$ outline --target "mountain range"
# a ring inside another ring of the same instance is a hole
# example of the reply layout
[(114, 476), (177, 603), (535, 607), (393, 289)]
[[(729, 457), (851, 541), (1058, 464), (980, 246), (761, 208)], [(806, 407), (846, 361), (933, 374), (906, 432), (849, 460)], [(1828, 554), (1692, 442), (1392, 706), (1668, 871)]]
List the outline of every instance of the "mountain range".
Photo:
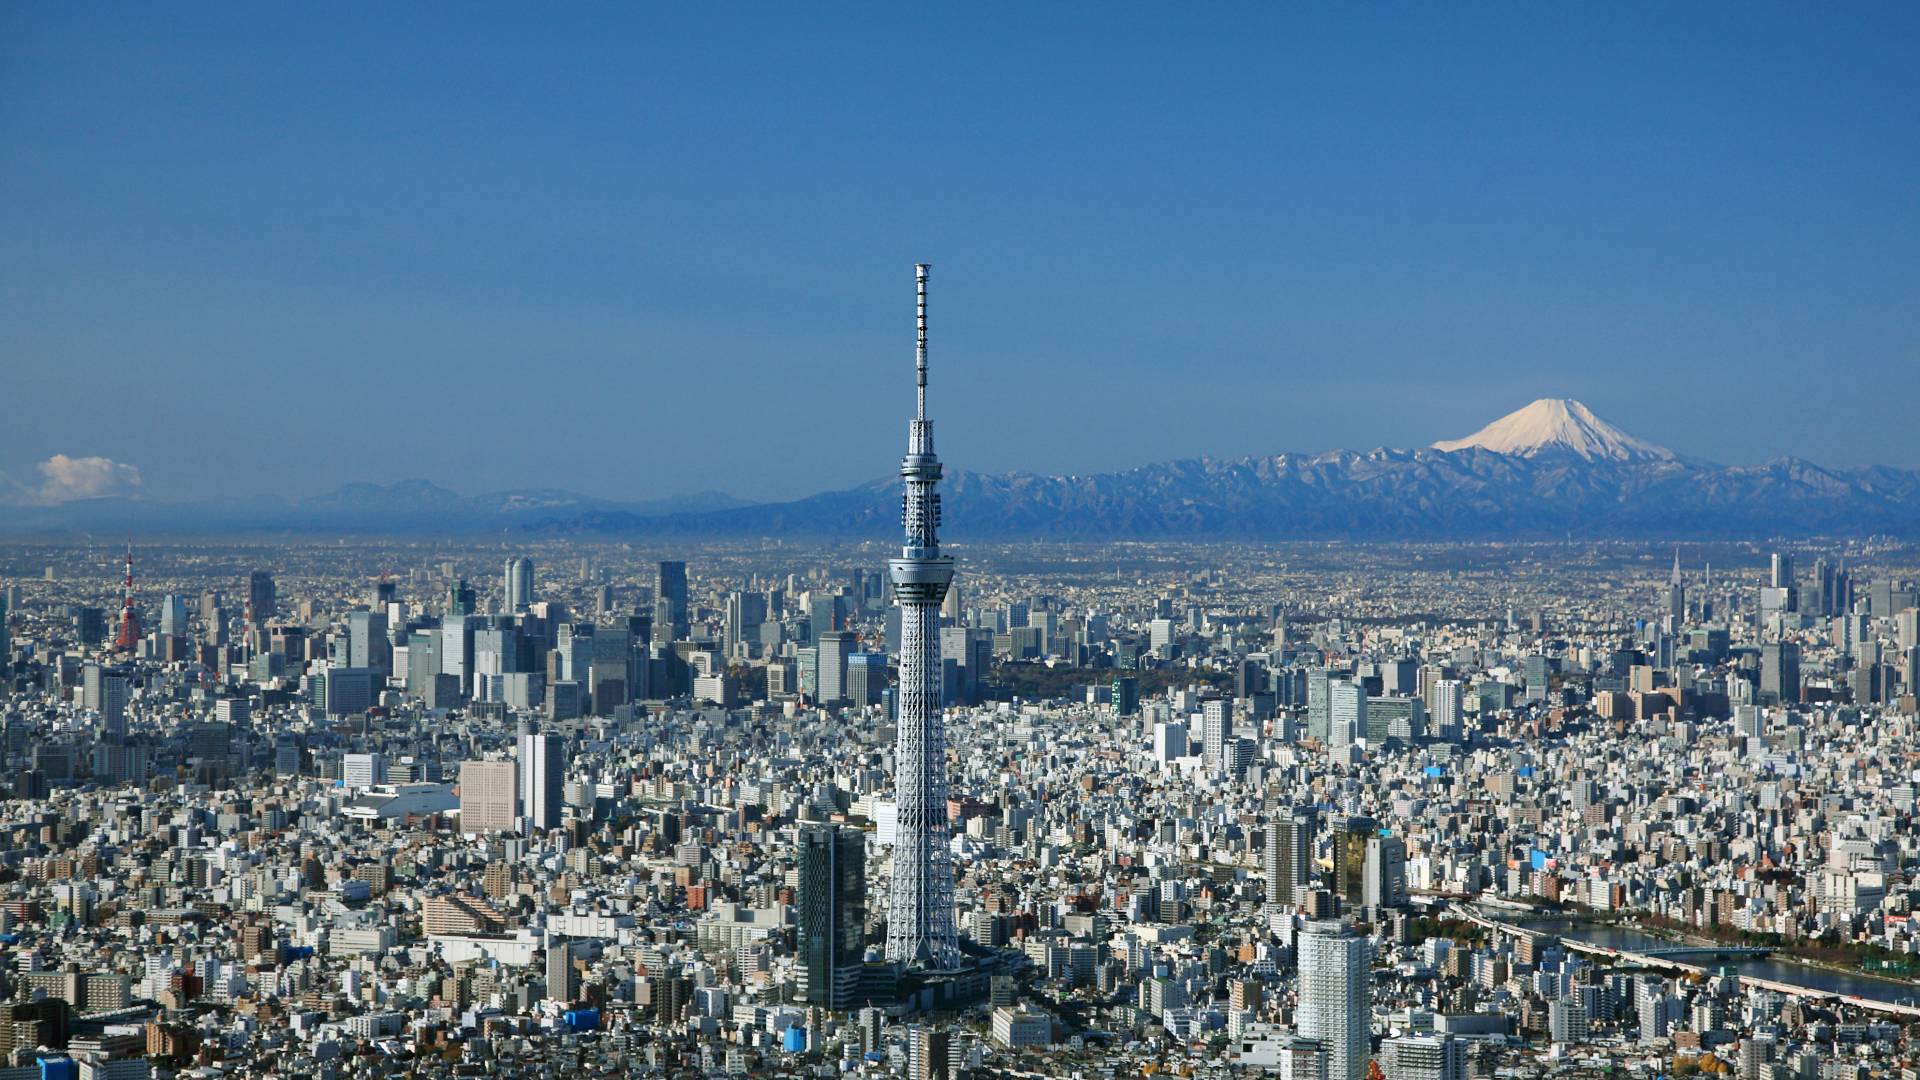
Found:
[[(1469, 435), (1420, 448), (1179, 460), (1094, 476), (950, 471), (943, 487), (947, 533), (954, 541), (1024, 538), (1239, 540), (1336, 539), (1650, 538), (1888, 534), (1920, 537), (1920, 471), (1887, 467), (1836, 469), (1789, 457), (1756, 466), (1725, 466), (1684, 456), (1620, 430), (1577, 401), (1543, 398)], [(337, 531), (403, 533), (515, 532), (540, 536), (804, 537), (891, 540), (898, 531), (899, 480), (892, 477), (787, 502), (753, 504), (716, 492), (629, 504), (555, 490), (526, 490), (465, 497), (423, 481), (350, 485), (328, 495), (296, 500), (265, 498), (168, 504), (128, 499), (95, 499), (49, 506), (0, 508), (0, 529), (11, 531)]]

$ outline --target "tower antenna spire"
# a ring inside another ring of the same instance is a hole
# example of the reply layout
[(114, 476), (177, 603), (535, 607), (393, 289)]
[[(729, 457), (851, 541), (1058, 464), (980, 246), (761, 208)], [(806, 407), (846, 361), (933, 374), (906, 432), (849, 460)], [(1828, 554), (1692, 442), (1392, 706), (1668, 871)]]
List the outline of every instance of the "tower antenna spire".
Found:
[(931, 267), (931, 263), (917, 263), (915, 268), (917, 300), (916, 311), (917, 335), (916, 350), (917, 418), (923, 420), (927, 418), (926, 401), (928, 366), (927, 301), (927, 286)]

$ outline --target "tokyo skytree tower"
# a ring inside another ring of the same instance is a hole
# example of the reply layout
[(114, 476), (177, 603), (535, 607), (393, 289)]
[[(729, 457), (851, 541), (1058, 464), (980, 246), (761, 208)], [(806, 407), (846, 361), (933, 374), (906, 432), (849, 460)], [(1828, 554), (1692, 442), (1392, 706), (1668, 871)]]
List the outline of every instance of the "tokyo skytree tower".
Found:
[(890, 578), (902, 616), (895, 771), (898, 820), (893, 852), (886, 959), (935, 970), (957, 969), (960, 959), (953, 909), (954, 880), (950, 852), (938, 613), (954, 574), (953, 560), (939, 552), (940, 496), (934, 491), (942, 475), (926, 410), (927, 360), (926, 298), (930, 264), (917, 264), (917, 416), (911, 421), (908, 451), (902, 462), (904, 543), (900, 557), (889, 561)]

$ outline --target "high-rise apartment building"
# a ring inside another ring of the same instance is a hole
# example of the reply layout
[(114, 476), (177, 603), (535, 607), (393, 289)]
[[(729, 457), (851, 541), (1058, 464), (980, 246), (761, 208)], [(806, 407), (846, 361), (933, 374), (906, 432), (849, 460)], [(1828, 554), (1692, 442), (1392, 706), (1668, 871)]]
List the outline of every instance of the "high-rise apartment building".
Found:
[(1464, 735), (1464, 686), (1458, 679), (1437, 679), (1430, 685), (1428, 695), (1428, 710), (1430, 718), (1430, 727), (1435, 737), (1448, 742), (1460, 742)]
[(1300, 996), (1295, 1022), (1300, 1035), (1322, 1041), (1328, 1052), (1327, 1080), (1363, 1080), (1369, 1058), (1371, 1026), (1371, 960), (1368, 940), (1354, 934), (1345, 924), (1331, 921), (1310, 922), (1297, 937)]
[(1314, 849), (1314, 826), (1311, 814), (1295, 810), (1282, 810), (1271, 818), (1268, 825), (1263, 853), (1263, 871), (1265, 878), (1265, 898), (1268, 903), (1298, 905), (1312, 884)]

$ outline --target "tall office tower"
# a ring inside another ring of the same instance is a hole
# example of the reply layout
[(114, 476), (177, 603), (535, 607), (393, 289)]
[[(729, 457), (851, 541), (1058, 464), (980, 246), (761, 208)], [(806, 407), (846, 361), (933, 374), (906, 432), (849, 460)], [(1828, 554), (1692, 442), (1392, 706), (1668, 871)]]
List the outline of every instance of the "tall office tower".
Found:
[(1791, 703), (1800, 701), (1799, 646), (1790, 642), (1767, 642), (1761, 646), (1761, 665), (1760, 692), (1762, 703)]
[(74, 631), (78, 639), (84, 644), (97, 644), (105, 639), (107, 623), (104, 608), (85, 605), (73, 605), (68, 608), (73, 620)]
[(1323, 743), (1329, 742), (1330, 728), (1330, 704), (1331, 674), (1326, 668), (1313, 668), (1307, 673), (1307, 708), (1308, 712), (1307, 735)]
[(352, 611), (347, 614), (347, 625), (349, 640), (348, 666), (375, 670), (385, 674), (391, 671), (392, 659), (386, 612)]
[(723, 604), (723, 648), (726, 656), (731, 659), (749, 649), (752, 643), (758, 641), (762, 626), (768, 618), (767, 596), (760, 592), (729, 592)]
[(1436, 737), (1448, 742), (1460, 742), (1463, 736), (1464, 708), (1464, 689), (1461, 681), (1454, 679), (1438, 679), (1429, 687), (1428, 702), (1432, 730)]
[(1403, 906), (1407, 901), (1406, 866), (1406, 844), (1402, 838), (1374, 836), (1368, 839), (1364, 871), (1363, 902), (1367, 908), (1374, 909)]
[(447, 618), (456, 618), (477, 613), (478, 605), (476, 592), (463, 577), (449, 583), (443, 603), (443, 615)]
[(816, 635), (816, 700), (823, 704), (839, 703), (847, 699), (847, 678), (848, 660), (855, 647), (855, 634), (845, 631), (835, 631)]
[(518, 738), (519, 787), (523, 814), (531, 831), (540, 832), (559, 827), (566, 769), (565, 751), (561, 738), (553, 735), (524, 732)]
[(518, 807), (518, 768), (514, 761), (473, 760), (461, 764), (458, 778), (460, 793), (460, 827), (464, 833), (510, 832), (515, 830)]
[(663, 637), (668, 641), (684, 640), (690, 633), (689, 596), (685, 561), (660, 561), (658, 565), (658, 573), (655, 594), (654, 626), (656, 639)]
[(1806, 605), (1813, 614), (1824, 616), (1840, 614), (1845, 609), (1836, 609), (1834, 605), (1836, 589), (1836, 570), (1834, 564), (1824, 558), (1818, 558), (1814, 563), (1811, 582), (1812, 595)]
[(1667, 606), (1666, 619), (1667, 623), (1666, 628), (1669, 633), (1676, 633), (1685, 620), (1686, 594), (1680, 563), (1680, 556), (1678, 548), (1676, 548), (1671, 576), (1666, 595)]
[(164, 636), (186, 636), (188, 620), (188, 608), (184, 598), (176, 594), (167, 594), (163, 600), (160, 615), (160, 633)]
[(127, 733), (127, 723), (126, 712), (130, 698), (129, 680), (122, 674), (103, 674), (100, 679), (99, 703), (100, 729), (102, 736), (106, 741), (116, 743), (125, 741)]
[(7, 595), (0, 595), (0, 673), (5, 673), (9, 670), (11, 650), (9, 632), (9, 612), (12, 606), (11, 597)]
[(1372, 818), (1354, 814), (1339, 821), (1333, 830), (1332, 843), (1334, 882), (1334, 892), (1343, 905), (1342, 910), (1365, 905), (1365, 873), (1369, 840), (1377, 835), (1378, 823)]
[(277, 602), (275, 581), (270, 571), (258, 570), (250, 573), (248, 584), (248, 606), (255, 625), (263, 625), (272, 619), (276, 613)]
[(640, 680), (636, 678), (632, 632), (627, 625), (599, 625), (589, 640), (591, 650), (589, 688), (594, 715), (612, 715), (613, 709), (635, 698)]
[(114, 644), (115, 651), (131, 652), (136, 648), (141, 635), (140, 622), (134, 605), (133, 584), (133, 552), (130, 539), (126, 551), (123, 605), (119, 629)]
[(1265, 877), (1265, 898), (1268, 903), (1298, 905), (1312, 884), (1314, 837), (1313, 818), (1309, 813), (1293, 810), (1282, 810), (1271, 819), (1268, 826), (1263, 854), (1263, 870)]
[(846, 695), (849, 702), (856, 707), (865, 707), (880, 704), (887, 686), (887, 655), (879, 652), (857, 652), (848, 657), (846, 683)]
[(1232, 737), (1233, 713), (1233, 698), (1210, 696), (1202, 700), (1202, 718), (1203, 758), (1209, 769), (1217, 772), (1222, 769), (1226, 758), (1226, 745)]
[(1769, 587), (1761, 591), (1761, 606), (1763, 610), (1773, 610), (1795, 612), (1800, 609), (1799, 598), (1792, 557), (1786, 553), (1776, 552), (1771, 555), (1769, 579)]
[(863, 957), (866, 889), (864, 834), (857, 829), (826, 825), (811, 825), (800, 828), (798, 851), (799, 889), (798, 953), (802, 972), (802, 992), (805, 1002), (835, 1010), (850, 1008), (857, 994)]
[(79, 703), (81, 708), (98, 712), (101, 707), (103, 682), (108, 670), (97, 663), (88, 663), (81, 670), (80, 695)]
[(927, 363), (926, 286), (930, 265), (916, 265), (917, 313), (916, 372), (917, 412), (910, 425), (909, 450), (902, 462), (904, 543), (900, 557), (889, 562), (889, 573), (902, 621), (895, 766), (896, 770), (897, 835), (893, 852), (886, 955), (889, 960), (942, 969), (956, 968), (960, 959), (953, 910), (953, 869), (950, 861), (944, 729), (941, 713), (941, 669), (937, 616), (954, 573), (952, 558), (940, 555), (937, 536), (941, 508), (936, 488), (942, 474), (926, 409)]
[(1295, 1022), (1300, 1035), (1321, 1041), (1328, 1050), (1327, 1080), (1360, 1080), (1365, 1075), (1369, 1054), (1371, 1024), (1370, 961), (1368, 940), (1357, 936), (1343, 923), (1328, 921), (1309, 922), (1297, 938), (1300, 996)]
[(524, 612), (533, 605), (534, 562), (528, 557), (515, 557), (507, 560), (505, 564), (503, 584), (504, 610), (511, 613)]
[(1367, 700), (1365, 688), (1357, 683), (1342, 680), (1331, 683), (1328, 693), (1329, 744), (1335, 747), (1343, 747), (1367, 737)]

